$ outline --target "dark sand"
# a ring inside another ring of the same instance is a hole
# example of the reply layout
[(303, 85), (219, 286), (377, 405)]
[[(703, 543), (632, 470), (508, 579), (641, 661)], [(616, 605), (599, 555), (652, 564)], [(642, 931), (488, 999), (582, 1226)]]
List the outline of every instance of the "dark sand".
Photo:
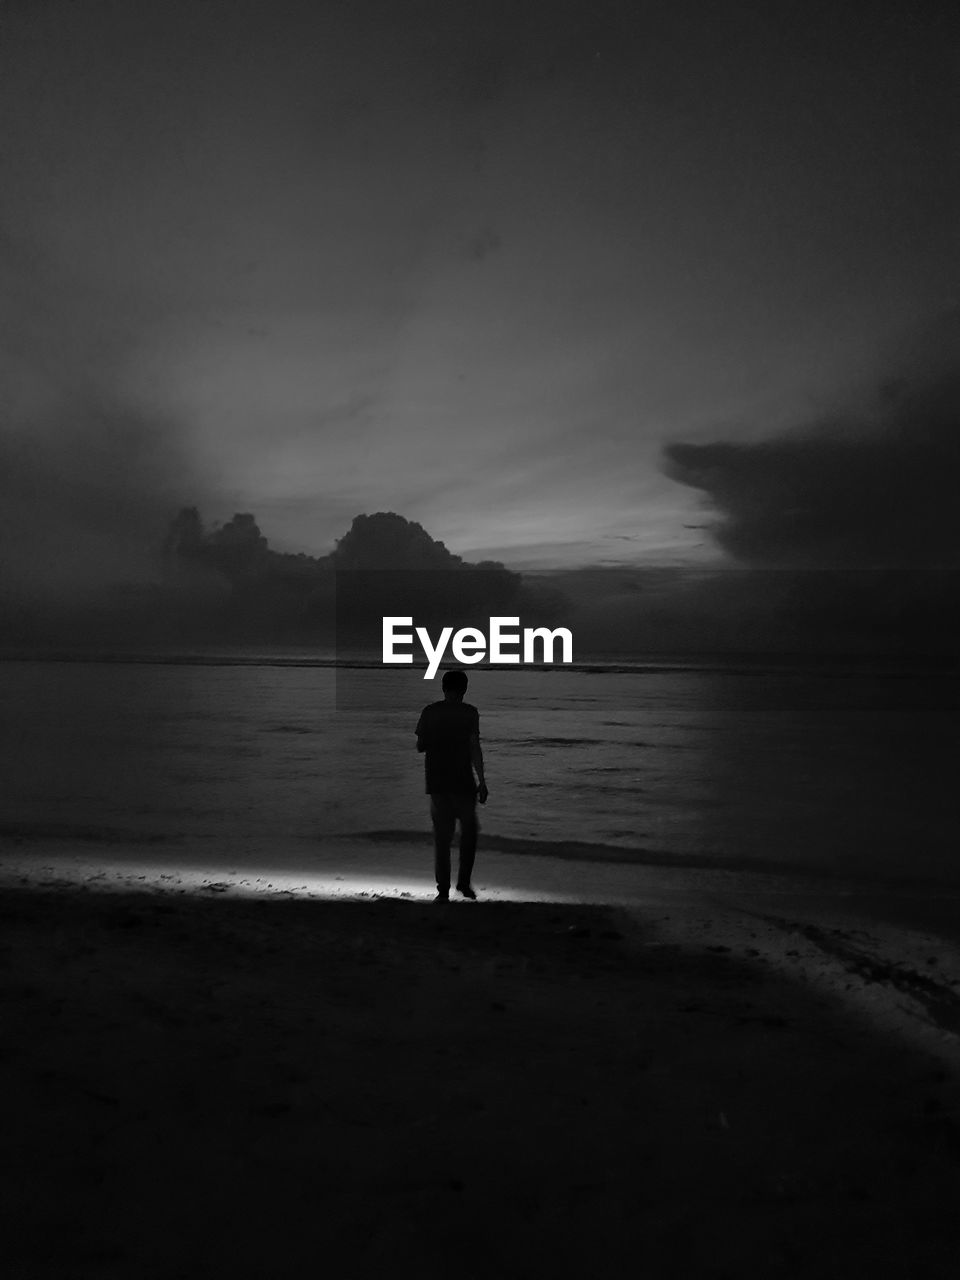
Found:
[(838, 1003), (743, 950), (726, 950), (707, 934), (700, 945), (663, 944), (637, 913), (542, 903), (275, 900), (33, 887), (1, 890), (3, 1274), (9, 1279), (103, 1277), (524, 1276), (779, 1277), (953, 1277), (960, 1263), (960, 1128), (955, 1077), (941, 1061), (878, 1032)]

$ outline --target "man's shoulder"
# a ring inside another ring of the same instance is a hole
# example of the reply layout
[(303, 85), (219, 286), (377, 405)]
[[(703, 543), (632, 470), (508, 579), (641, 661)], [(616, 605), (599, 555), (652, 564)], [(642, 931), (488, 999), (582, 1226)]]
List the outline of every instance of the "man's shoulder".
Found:
[(449, 727), (475, 725), (479, 723), (479, 711), (473, 704), (465, 703), (451, 703), (445, 699), (426, 705), (421, 712), (419, 723), (424, 724), (430, 721)]
[(443, 710), (445, 713), (456, 714), (466, 713), (472, 715), (478, 714), (478, 710), (475, 705), (465, 702), (450, 702), (445, 699), (426, 704), (421, 713), (424, 714), (437, 710)]
[(479, 713), (477, 707), (472, 704), (465, 702), (457, 704), (457, 716), (460, 720), (472, 722), (479, 719)]
[(446, 705), (444, 701), (435, 701), (423, 707), (421, 713), (421, 717), (436, 713), (438, 709), (442, 708)]

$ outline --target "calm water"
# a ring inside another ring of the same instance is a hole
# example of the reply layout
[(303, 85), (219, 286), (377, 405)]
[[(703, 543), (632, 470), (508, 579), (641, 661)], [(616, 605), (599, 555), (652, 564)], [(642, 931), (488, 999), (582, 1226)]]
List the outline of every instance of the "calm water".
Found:
[[(957, 682), (946, 677), (672, 670), (620, 673), (485, 670), (473, 672), (468, 698), (479, 706), (491, 799), (482, 815), (484, 838), (528, 842), (531, 850), (554, 842), (587, 841), (654, 861), (684, 860), (786, 867), (960, 882), (956, 841)], [(413, 731), (421, 705), (439, 696), (439, 681), (425, 683), (420, 672), (395, 669), (345, 672), (307, 666), (212, 666), (106, 663), (0, 662), (3, 833), (25, 837), (75, 833), (113, 839), (179, 836), (240, 844), (278, 836), (315, 841), (322, 834), (389, 830), (422, 838), (427, 825), (422, 758), (415, 753)]]

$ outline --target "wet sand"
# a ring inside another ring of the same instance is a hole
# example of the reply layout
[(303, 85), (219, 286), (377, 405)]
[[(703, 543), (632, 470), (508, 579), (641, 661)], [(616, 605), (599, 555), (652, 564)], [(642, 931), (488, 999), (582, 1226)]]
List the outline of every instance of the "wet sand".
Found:
[[(6, 1274), (16, 1278), (373, 1275), (742, 1277), (953, 1276), (959, 1247), (960, 1095), (953, 1031), (934, 1018), (926, 1040), (899, 1034), (816, 976), (784, 933), (777, 948), (761, 927), (722, 928), (701, 903), (618, 907), (510, 899), (438, 905), (416, 896), (239, 896), (217, 881), (191, 892), (153, 881), (132, 889), (26, 877), (0, 890), (4, 1048), (0, 1061)], [(901, 991), (843, 962), (850, 983)]]

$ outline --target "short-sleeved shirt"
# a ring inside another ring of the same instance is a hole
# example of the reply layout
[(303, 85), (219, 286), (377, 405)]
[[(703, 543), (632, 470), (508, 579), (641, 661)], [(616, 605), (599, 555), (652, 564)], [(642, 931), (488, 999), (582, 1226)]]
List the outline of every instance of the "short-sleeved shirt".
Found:
[(479, 734), (479, 713), (475, 706), (462, 702), (449, 702), (445, 700), (430, 704), (423, 709), (415, 731), (425, 747), (425, 789), (428, 794), (450, 792), (476, 794), (476, 785), (471, 764), (470, 737)]

